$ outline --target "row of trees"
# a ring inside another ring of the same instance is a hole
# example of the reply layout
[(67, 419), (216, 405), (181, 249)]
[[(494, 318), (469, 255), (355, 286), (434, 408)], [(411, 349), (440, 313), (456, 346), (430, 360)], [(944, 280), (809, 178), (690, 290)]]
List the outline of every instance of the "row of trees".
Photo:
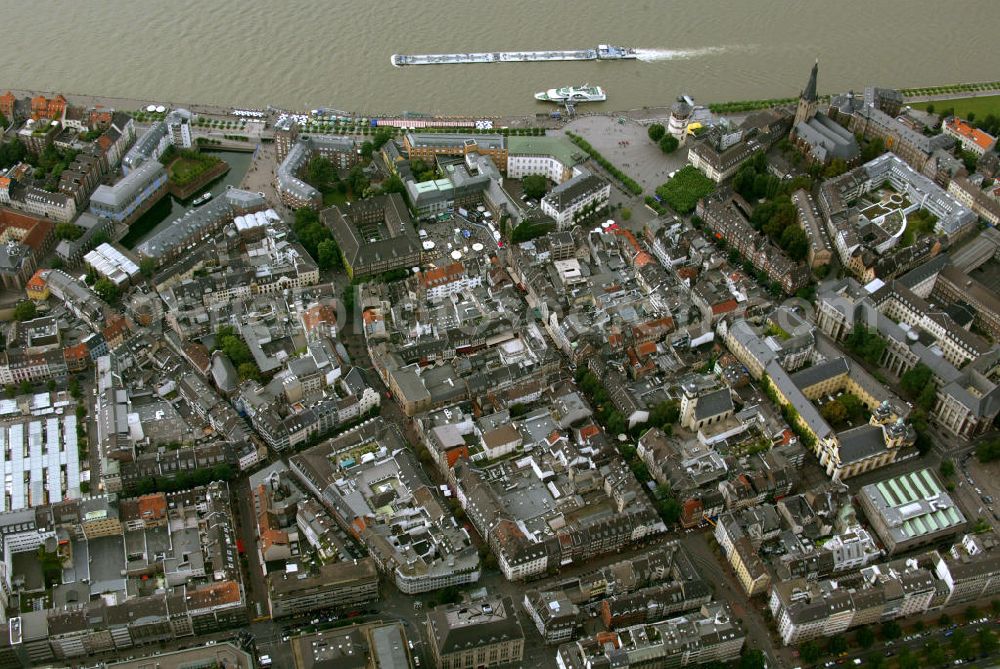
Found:
[(162, 112), (148, 111), (144, 109), (134, 111), (130, 114), (136, 122), (150, 121), (150, 122), (162, 120), (166, 117), (167, 113), (166, 111)]
[(205, 117), (199, 116), (195, 122), (197, 126), (202, 127), (206, 126), (215, 128), (228, 129), (244, 128), (246, 125), (246, 121), (242, 119), (235, 121), (229, 120), (209, 119)]
[(903, 394), (914, 403), (914, 408), (908, 417), (917, 434), (916, 446), (920, 454), (928, 453), (933, 444), (928, 429), (928, 414), (933, 408), (936, 401), (937, 384), (930, 369), (924, 363), (919, 363), (903, 374), (900, 379), (900, 387)]
[[(9, 384), (4, 388), (4, 395), (9, 399), (13, 399), (19, 395), (26, 395), (35, 392), (35, 384), (26, 379), (21, 381), (19, 385)], [(54, 380), (47, 381), (47, 389), (52, 393), (56, 388), (56, 384)]]
[(1000, 82), (984, 82), (980, 83), (964, 83), (945, 85), (933, 87), (909, 88), (899, 90), (905, 96), (910, 97), (917, 96), (938, 95), (954, 93), (996, 90), (1000, 89)]
[(603, 384), (599, 378), (585, 367), (581, 366), (576, 372), (576, 380), (577, 384), (589, 398), (594, 409), (598, 420), (604, 427), (609, 435), (614, 436), (625, 433), (627, 429), (627, 419), (614, 406)]
[(641, 185), (623, 172), (595, 149), (583, 138), (567, 130), (566, 134), (574, 144), (578, 146), (586, 152), (606, 171), (615, 178), (622, 183), (625, 188), (634, 195), (640, 195), (643, 189)]
[[(896, 655), (896, 665), (902, 669), (917, 669), (925, 665), (938, 666), (946, 665), (950, 657), (957, 659), (965, 659), (978, 653), (986, 658), (996, 652), (998, 645), (996, 633), (984, 626), (978, 630), (973, 638), (958, 628), (948, 637), (947, 646), (934, 637), (924, 643), (922, 648), (915, 650), (905, 645), (900, 647)], [(814, 640), (803, 643), (799, 648), (800, 657), (805, 664), (815, 664), (825, 657), (838, 656), (848, 651), (851, 644), (845, 635), (836, 635), (827, 639), (824, 643)], [(864, 650), (870, 649), (878, 640), (873, 627), (865, 626), (858, 629), (853, 636), (854, 646)], [(902, 629), (896, 621), (886, 621), (879, 629), (882, 640), (889, 643), (902, 637)], [(875, 653), (865, 658), (865, 666), (879, 668), (885, 665), (882, 654)], [(942, 627), (952, 624), (950, 616), (943, 614), (937, 624)], [(914, 631), (921, 632), (926, 628), (921, 620), (914, 625)]]
[(785, 404), (780, 401), (776, 390), (769, 376), (765, 374), (762, 378), (761, 384), (765, 392), (772, 404), (780, 407), (783, 419), (788, 424), (790, 428), (798, 437), (803, 445), (808, 449), (812, 449), (816, 441), (815, 436), (800, 424), (799, 415), (795, 408), (789, 404)]
[(213, 467), (206, 467), (191, 471), (178, 472), (174, 477), (157, 477), (151, 476), (140, 479), (131, 486), (131, 492), (135, 495), (144, 495), (159, 492), (168, 493), (208, 484), (215, 481), (229, 481), (235, 476), (235, 470), (228, 464), (220, 464)]
[[(725, 113), (744, 112), (796, 104), (798, 100), (797, 98), (780, 98), (778, 99), (750, 100), (715, 103), (709, 103), (709, 110), (716, 114)], [(828, 101), (828, 97), (820, 99)]]

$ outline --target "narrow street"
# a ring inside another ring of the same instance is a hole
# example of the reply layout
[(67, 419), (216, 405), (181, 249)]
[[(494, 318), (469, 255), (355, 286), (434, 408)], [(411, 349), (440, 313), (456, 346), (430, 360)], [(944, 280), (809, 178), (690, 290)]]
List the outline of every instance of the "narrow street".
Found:
[(794, 666), (794, 657), (790, 649), (775, 645), (767, 622), (764, 617), (765, 606), (763, 597), (753, 601), (746, 597), (739, 582), (728, 565), (723, 565), (710, 546), (707, 538), (711, 535), (706, 531), (682, 535), (681, 542), (690, 553), (701, 574), (713, 587), (715, 598), (729, 603), (735, 616), (742, 621), (747, 637), (747, 646), (763, 650), (771, 666), (781, 669), (789, 669)]
[(247, 477), (243, 476), (232, 483), (232, 493), (236, 501), (236, 517), (238, 536), (245, 550), (241, 561), (244, 567), (244, 584), (250, 620), (255, 620), (267, 615), (269, 610), (267, 588), (260, 566), (257, 548), (256, 527), (253, 498)]

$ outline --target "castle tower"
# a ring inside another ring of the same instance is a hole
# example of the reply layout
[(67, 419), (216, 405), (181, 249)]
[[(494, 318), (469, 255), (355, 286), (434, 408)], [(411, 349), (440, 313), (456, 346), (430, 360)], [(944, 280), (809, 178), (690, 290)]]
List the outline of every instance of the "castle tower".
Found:
[(811, 71), (810, 77), (805, 89), (801, 92), (795, 117), (793, 127), (797, 127), (799, 123), (809, 121), (816, 115), (817, 107), (817, 88), (818, 58)]

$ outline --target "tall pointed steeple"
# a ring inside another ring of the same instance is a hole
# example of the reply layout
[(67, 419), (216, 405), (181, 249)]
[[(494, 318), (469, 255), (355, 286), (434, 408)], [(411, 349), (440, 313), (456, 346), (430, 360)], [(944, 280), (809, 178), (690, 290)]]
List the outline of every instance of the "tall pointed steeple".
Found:
[(798, 126), (801, 123), (810, 121), (816, 115), (818, 104), (817, 88), (818, 58), (811, 70), (810, 77), (805, 88), (801, 93), (798, 103), (795, 117), (793, 123), (793, 128)]
[(818, 64), (818, 58), (817, 58), (812, 69), (807, 85), (801, 94), (801, 98), (809, 102), (813, 102), (817, 101), (817, 86)]

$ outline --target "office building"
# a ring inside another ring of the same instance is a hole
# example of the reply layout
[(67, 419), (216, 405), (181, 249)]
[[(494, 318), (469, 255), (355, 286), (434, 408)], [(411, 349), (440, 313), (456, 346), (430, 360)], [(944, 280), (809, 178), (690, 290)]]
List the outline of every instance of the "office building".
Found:
[(103, 185), (98, 187), (91, 196), (90, 211), (97, 216), (111, 221), (120, 226), (128, 227), (166, 194), (168, 189), (168, 175), (162, 164), (152, 160), (143, 163), (131, 171), (112, 186)]
[(349, 610), (377, 600), (379, 595), (378, 574), (374, 561), (370, 558), (323, 564), (312, 570), (303, 565), (291, 562), (284, 571), (270, 574), (266, 577), (271, 617), (276, 618), (302, 614), (321, 609)]
[(385, 273), (392, 270), (419, 266), (421, 255), (420, 245), (407, 208), (402, 196), (397, 192), (347, 204), (342, 207), (334, 206), (321, 211), (321, 220), (330, 228), (343, 256), (345, 268), (349, 276), (356, 278)]
[(889, 554), (907, 551), (921, 546), (933, 544), (959, 533), (965, 528), (966, 520), (934, 473), (928, 468), (862, 487), (858, 497), (860, 504), (875, 532), (880, 538)]
[(723, 663), (738, 659), (746, 639), (739, 620), (725, 603), (704, 604), (698, 612), (658, 622), (622, 628), (612, 632), (605, 632), (559, 646), (555, 662), (560, 669), (589, 669), (593, 667), (682, 667), (714, 662)]
[(540, 207), (543, 213), (555, 220), (558, 231), (568, 229), (585, 220), (593, 217), (607, 207), (611, 191), (610, 183), (586, 170), (580, 170), (580, 174), (560, 184), (551, 190), (542, 198)]
[(428, 612), (426, 626), (430, 647), (436, 667), (440, 669), (464, 669), (468, 667), (485, 668), (517, 662), (523, 659), (524, 634), (512, 600), (506, 597), (501, 599), (486, 599), (460, 604), (438, 606)]

